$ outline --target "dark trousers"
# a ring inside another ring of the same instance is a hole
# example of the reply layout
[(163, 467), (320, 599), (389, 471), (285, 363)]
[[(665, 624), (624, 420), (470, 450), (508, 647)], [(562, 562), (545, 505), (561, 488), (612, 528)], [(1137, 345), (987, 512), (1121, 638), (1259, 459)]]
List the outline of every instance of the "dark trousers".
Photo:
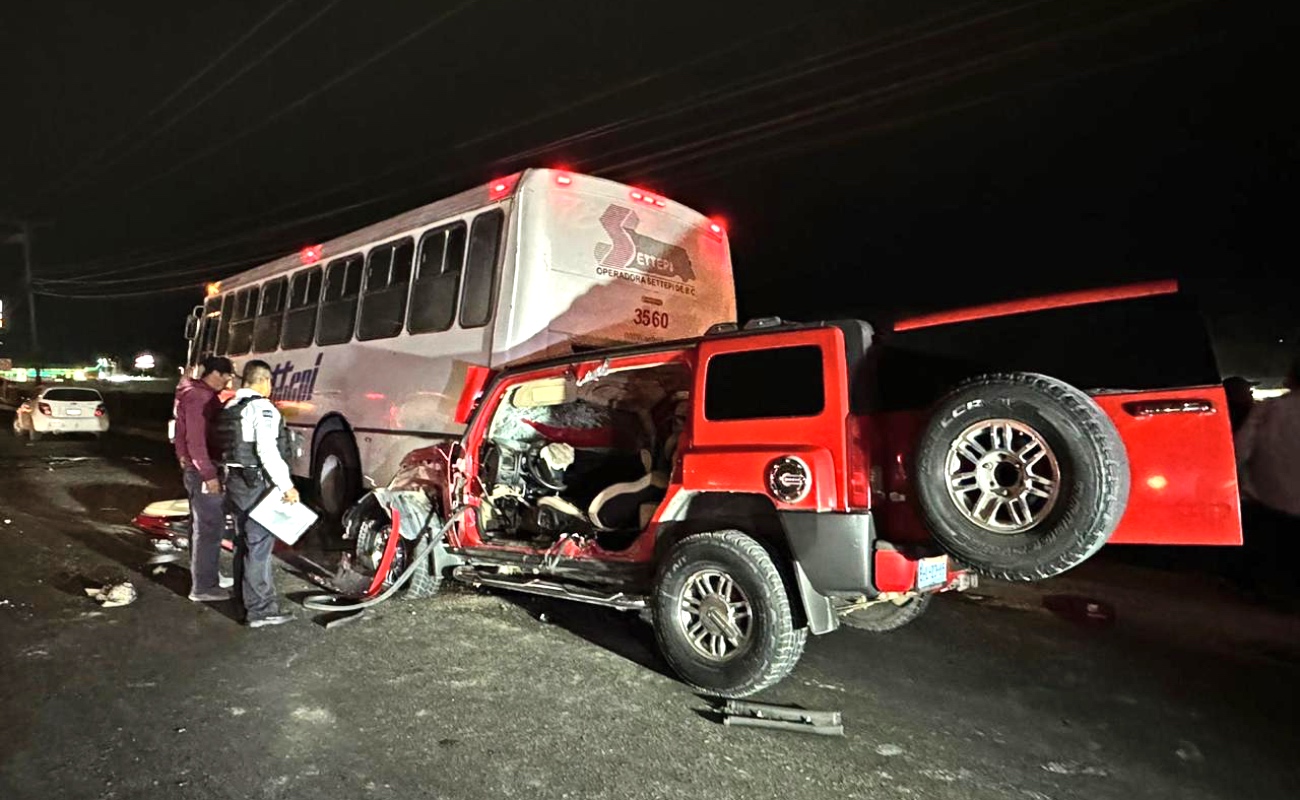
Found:
[(182, 476), (189, 500), (191, 515), (191, 528), (190, 547), (192, 582), (191, 592), (195, 594), (213, 593), (219, 590), (219, 559), (222, 539), (225, 529), (225, 503), (222, 493), (203, 493), (203, 478), (197, 470), (186, 469)]
[(239, 532), (236, 539), (235, 566), (234, 578), (239, 598), (246, 612), (246, 619), (250, 621), (279, 614), (276, 589), (273, 574), (272, 554), (275, 538), (266, 528), (248, 517), (245, 512), (238, 515), (239, 522)]

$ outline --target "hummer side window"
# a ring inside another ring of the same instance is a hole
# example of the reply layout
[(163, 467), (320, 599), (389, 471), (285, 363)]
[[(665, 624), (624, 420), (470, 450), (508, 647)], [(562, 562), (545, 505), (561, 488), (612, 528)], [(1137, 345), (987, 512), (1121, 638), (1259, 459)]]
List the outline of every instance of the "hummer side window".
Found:
[(717, 421), (770, 418), (809, 417), (819, 415), (825, 407), (825, 391), (822, 350), (814, 345), (796, 346), (718, 354), (709, 359), (707, 366), (704, 411), (706, 420)]

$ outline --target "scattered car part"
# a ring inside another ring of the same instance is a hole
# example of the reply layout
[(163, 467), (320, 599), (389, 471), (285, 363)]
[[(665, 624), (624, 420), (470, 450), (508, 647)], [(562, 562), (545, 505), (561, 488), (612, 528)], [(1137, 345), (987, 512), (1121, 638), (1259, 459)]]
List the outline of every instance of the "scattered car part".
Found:
[(132, 583), (128, 582), (106, 585), (102, 587), (86, 587), (85, 593), (100, 604), (104, 608), (118, 607), (127, 605), (135, 601), (138, 595)]
[(844, 736), (841, 711), (817, 711), (777, 705), (742, 701), (733, 699), (727, 701), (722, 707), (723, 725), (735, 727), (754, 727), (814, 734), (828, 736)]

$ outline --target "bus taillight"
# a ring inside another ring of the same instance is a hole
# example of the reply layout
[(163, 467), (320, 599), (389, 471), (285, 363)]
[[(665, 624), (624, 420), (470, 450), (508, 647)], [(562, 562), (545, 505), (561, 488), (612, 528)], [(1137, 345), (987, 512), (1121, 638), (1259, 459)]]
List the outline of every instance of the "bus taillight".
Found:
[(662, 208), (667, 206), (665, 200), (640, 190), (632, 190), (629, 195), (633, 200)]
[(493, 200), (499, 199), (507, 195), (513, 189), (514, 183), (513, 178), (496, 179), (489, 184), (489, 198)]

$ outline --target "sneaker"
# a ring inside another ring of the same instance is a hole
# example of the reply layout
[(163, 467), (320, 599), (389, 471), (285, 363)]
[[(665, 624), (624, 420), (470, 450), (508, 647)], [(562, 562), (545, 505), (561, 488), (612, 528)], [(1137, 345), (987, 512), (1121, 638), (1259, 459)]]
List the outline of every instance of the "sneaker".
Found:
[(280, 613), (264, 617), (248, 620), (247, 625), (251, 628), (257, 628), (277, 625), (289, 622), (295, 618), (289, 614)]
[(233, 577), (223, 575), (219, 575), (218, 583), (220, 588), (229, 589), (234, 586), (234, 581)]
[(218, 588), (217, 590), (200, 593), (190, 592), (189, 599), (196, 602), (219, 602), (231, 599), (230, 593), (224, 589)]

